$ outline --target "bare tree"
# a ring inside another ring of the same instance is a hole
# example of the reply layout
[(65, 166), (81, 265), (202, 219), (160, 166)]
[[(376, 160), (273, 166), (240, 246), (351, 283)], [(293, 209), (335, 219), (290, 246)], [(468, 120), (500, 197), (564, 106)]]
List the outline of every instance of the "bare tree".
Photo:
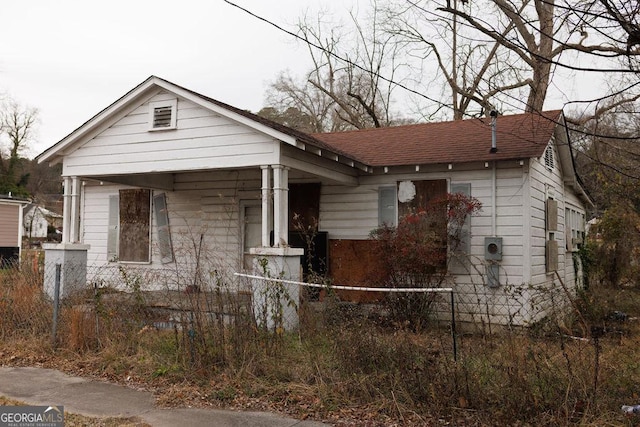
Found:
[(378, 10), (374, 3), (372, 15), (367, 21), (367, 26), (362, 25), (355, 14), (350, 14), (354, 31), (348, 32), (342, 27), (325, 23), (325, 15), (320, 14), (313, 23), (306, 17), (298, 24), (299, 37), (306, 41), (312, 63), (312, 69), (303, 81), (297, 81), (287, 74), (281, 74), (271, 86), (267, 96), (268, 103), (281, 113), (290, 108), (294, 108), (314, 119), (312, 127), (315, 132), (335, 131), (387, 126), (393, 122), (391, 111), (391, 97), (394, 87), (393, 80), (399, 65), (397, 61), (397, 46), (390, 35), (384, 33), (377, 28), (378, 19), (376, 15)]
[[(507, 49), (502, 49), (500, 43), (487, 37), (479, 38), (469, 33), (467, 26), (461, 25), (456, 15), (451, 16), (440, 13), (426, 2), (408, 0), (402, 2), (392, 3), (387, 7), (384, 22), (385, 31), (395, 36), (396, 42), (402, 46), (409, 56), (422, 61), (426, 60), (437, 64), (437, 68), (429, 79), (429, 83), (445, 81), (447, 85), (441, 85), (444, 91), (446, 87), (450, 92), (450, 102), (444, 101), (447, 97), (444, 93), (443, 104), (453, 109), (453, 118), (457, 120), (469, 115), (485, 114), (496, 107), (496, 96), (502, 93), (518, 91), (529, 83), (522, 75), (521, 65), (513, 53)], [(513, 30), (514, 23), (508, 23), (502, 30), (504, 36)], [(456, 9), (459, 0), (452, 0), (452, 8)], [(415, 76), (416, 81), (420, 80), (420, 76)]]
[(14, 101), (9, 100), (3, 105), (0, 114), (0, 134), (1, 138), (0, 151), (0, 192), (5, 193), (11, 192), (18, 195), (26, 195), (27, 193), (25, 186), (28, 179), (28, 173), (24, 173), (23, 166), (24, 160), (21, 156), (26, 149), (33, 136), (34, 128), (37, 118), (37, 110), (32, 108), (25, 108)]
[[(422, 58), (434, 57), (450, 91), (455, 118), (485, 111), (502, 102), (509, 110), (542, 111), (555, 71), (562, 67), (568, 70), (583, 71), (627, 72), (619, 63), (619, 59), (638, 56), (638, 43), (634, 42), (635, 26), (623, 25), (636, 19), (628, 9), (618, 14), (620, 8), (606, 8), (614, 1), (623, 4), (621, 0), (522, 0), (518, 1), (498, 0), (483, 0), (471, 2), (463, 0), (406, 0), (392, 3), (387, 14), (388, 29), (416, 56), (422, 51)], [(526, 97), (524, 108), (517, 104)], [(589, 61), (588, 65), (580, 65), (581, 61)]]

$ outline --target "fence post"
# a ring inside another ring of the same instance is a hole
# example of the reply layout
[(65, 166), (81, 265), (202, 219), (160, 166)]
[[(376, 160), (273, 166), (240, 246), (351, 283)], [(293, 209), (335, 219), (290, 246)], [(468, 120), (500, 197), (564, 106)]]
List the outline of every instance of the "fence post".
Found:
[(60, 295), (61, 277), (61, 264), (55, 264), (55, 283), (54, 287), (53, 310), (53, 318), (51, 338), (51, 342), (53, 347), (55, 348), (56, 344), (58, 313)]
[(453, 344), (453, 348), (454, 362), (457, 362), (457, 351), (456, 330), (455, 307), (454, 298), (454, 294), (453, 289), (450, 293), (451, 305), (451, 327)]

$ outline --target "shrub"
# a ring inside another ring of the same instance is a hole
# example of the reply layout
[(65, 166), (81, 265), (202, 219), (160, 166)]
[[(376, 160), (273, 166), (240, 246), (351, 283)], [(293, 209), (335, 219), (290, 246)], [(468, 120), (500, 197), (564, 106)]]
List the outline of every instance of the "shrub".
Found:
[[(482, 206), (477, 199), (460, 194), (448, 194), (444, 197), (430, 201), (424, 210), (410, 213), (400, 219), (397, 227), (385, 225), (373, 231), (371, 237), (378, 243), (375, 245), (377, 257), (383, 265), (384, 277), (377, 279), (381, 285), (394, 288), (434, 288), (441, 287), (447, 277), (448, 258), (459, 246), (462, 239), (463, 227), (469, 216), (478, 212)], [(436, 295), (432, 293), (399, 293), (389, 293), (386, 301), (392, 320), (410, 325), (414, 330), (421, 327), (429, 320), (431, 306)]]

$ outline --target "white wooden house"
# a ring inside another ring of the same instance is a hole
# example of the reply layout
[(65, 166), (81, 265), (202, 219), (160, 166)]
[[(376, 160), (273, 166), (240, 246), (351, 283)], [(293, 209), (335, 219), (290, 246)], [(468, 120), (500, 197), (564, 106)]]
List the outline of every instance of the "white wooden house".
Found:
[(62, 215), (59, 214), (43, 207), (33, 203), (26, 206), (24, 209), (23, 221), (24, 237), (30, 239), (47, 239), (49, 227), (57, 228), (62, 226)]
[[(576, 288), (580, 267), (574, 255), (584, 231), (585, 204), (590, 203), (575, 172), (569, 140), (561, 111), (475, 119), (328, 134), (306, 135), (159, 78), (153, 75), (37, 157), (40, 162), (62, 163), (65, 186), (64, 233), (60, 251), (85, 251), (88, 266), (136, 265), (152, 271), (174, 269), (207, 258), (207, 269), (230, 280), (229, 273), (250, 269), (256, 257), (266, 256), (291, 278), (299, 278), (301, 250), (290, 246), (293, 213), (316, 219), (319, 232), (326, 238), (329, 274), (349, 284), (361, 284), (369, 257), (367, 253), (369, 233), (383, 222), (396, 222), (399, 214), (398, 189), (411, 187), (418, 198), (426, 191), (464, 192), (482, 201), (482, 212), (470, 220), (470, 237), (466, 249), (472, 268), (450, 272), (462, 313), (484, 316), (495, 322), (531, 323), (545, 312), (537, 307), (546, 304), (542, 288)], [(182, 286), (179, 280), (162, 286)]]
[(22, 235), (22, 215), (24, 206), (29, 202), (23, 199), (0, 195), (0, 267), (13, 264), (19, 260), (21, 247)]

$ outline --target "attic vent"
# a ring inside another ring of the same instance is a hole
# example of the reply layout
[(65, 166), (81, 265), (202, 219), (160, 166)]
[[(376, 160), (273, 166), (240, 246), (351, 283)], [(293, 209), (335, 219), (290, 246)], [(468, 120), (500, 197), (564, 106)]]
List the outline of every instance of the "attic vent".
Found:
[(554, 154), (552, 146), (548, 146), (545, 151), (544, 157), (545, 165), (549, 170), (555, 169), (554, 168)]
[(156, 128), (161, 128), (161, 127), (165, 128), (171, 126), (172, 109), (169, 105), (164, 107), (158, 107), (154, 108), (153, 127)]
[(178, 100), (172, 99), (174, 100), (152, 102), (149, 106), (149, 130), (159, 130), (176, 129), (177, 101)]

